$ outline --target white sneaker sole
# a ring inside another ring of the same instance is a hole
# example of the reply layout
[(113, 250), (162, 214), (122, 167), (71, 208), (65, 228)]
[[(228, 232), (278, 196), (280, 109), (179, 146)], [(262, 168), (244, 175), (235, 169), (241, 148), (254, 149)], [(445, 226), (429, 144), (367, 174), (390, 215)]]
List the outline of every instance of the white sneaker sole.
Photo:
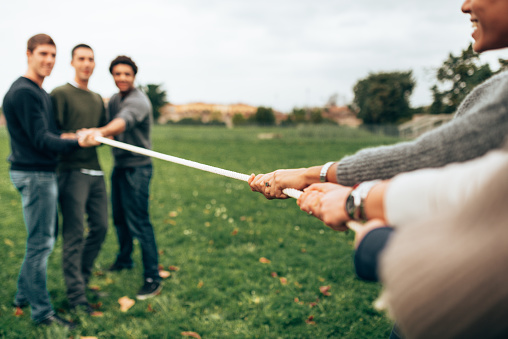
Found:
[(160, 294), (162, 289), (162, 284), (160, 284), (158, 288), (153, 292), (149, 294), (142, 295), (138, 295), (137, 294), (136, 299), (141, 300), (149, 299), (150, 298), (156, 296)]

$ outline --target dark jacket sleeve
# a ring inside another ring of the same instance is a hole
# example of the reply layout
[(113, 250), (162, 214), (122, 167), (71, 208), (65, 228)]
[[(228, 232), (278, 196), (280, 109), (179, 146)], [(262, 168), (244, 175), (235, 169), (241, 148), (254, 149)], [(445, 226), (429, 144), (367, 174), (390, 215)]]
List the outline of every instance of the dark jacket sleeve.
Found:
[(373, 281), (378, 281), (378, 262), (380, 254), (381, 254), (394, 230), (392, 227), (383, 227), (382, 228), (378, 228), (371, 231), (365, 235), (355, 252), (354, 261), (355, 270), (358, 277), (364, 280)]

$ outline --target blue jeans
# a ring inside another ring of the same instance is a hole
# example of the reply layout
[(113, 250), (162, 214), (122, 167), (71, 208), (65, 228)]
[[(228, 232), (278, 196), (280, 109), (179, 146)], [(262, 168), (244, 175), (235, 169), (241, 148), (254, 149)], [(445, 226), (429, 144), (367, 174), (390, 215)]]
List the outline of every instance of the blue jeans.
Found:
[(133, 238), (137, 238), (141, 247), (144, 270), (144, 278), (151, 278), (156, 281), (160, 280), (158, 269), (158, 255), (153, 228), (149, 216), (149, 186), (152, 175), (152, 165), (124, 168), (114, 167), (112, 175), (112, 210), (114, 223), (117, 233), (119, 244), (119, 252), (116, 259), (116, 266), (128, 268), (133, 267), (133, 262), (131, 256), (133, 249)]
[(12, 182), (21, 195), (24, 219), (27, 232), (26, 251), (23, 263), (20, 270), (15, 303), (20, 304), (29, 303), (31, 307), (31, 316), (34, 321), (41, 322), (54, 314), (46, 284), (47, 280), (47, 262), (54, 245), (57, 220), (57, 199), (58, 195), (56, 175), (54, 172), (19, 171), (11, 170), (10, 174)]

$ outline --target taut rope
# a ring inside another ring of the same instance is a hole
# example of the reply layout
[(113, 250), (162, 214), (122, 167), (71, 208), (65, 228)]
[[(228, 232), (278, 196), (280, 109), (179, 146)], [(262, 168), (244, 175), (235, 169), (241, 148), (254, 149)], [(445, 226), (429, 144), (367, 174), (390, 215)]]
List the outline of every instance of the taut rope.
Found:
[[(247, 182), (250, 177), (249, 175), (244, 174), (207, 165), (173, 156), (168, 155), (128, 144), (107, 138), (104, 137), (96, 136), (95, 140), (104, 144), (136, 153), (163, 160), (175, 163), (220, 175)], [(292, 198), (298, 199), (302, 193), (302, 191), (290, 188), (283, 189), (283, 193)]]

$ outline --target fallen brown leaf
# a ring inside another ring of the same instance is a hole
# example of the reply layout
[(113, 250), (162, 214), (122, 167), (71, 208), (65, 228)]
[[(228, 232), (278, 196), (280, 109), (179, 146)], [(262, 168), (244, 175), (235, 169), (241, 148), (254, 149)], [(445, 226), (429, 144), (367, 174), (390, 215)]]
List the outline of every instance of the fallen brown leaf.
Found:
[(177, 266), (174, 266), (172, 265), (168, 267), (170, 271), (178, 271), (181, 269)]
[(192, 337), (197, 339), (201, 339), (201, 337), (198, 333), (190, 331), (185, 331), (180, 333), (182, 334), (180, 335), (185, 336)]
[(232, 231), (231, 235), (235, 236), (236, 235), (238, 234), (238, 229), (236, 228)]
[(172, 274), (168, 271), (163, 270), (159, 270), (159, 274), (161, 278), (165, 279), (169, 277)]
[(279, 275), (275, 272), (271, 272), (271, 276), (274, 278), (275, 278)]
[(319, 288), (321, 293), (326, 296), (330, 296), (329, 290), (331, 289), (331, 286), (327, 285), (329, 286), (322, 286)]
[(23, 315), (24, 314), (23, 310), (19, 307), (16, 307), (16, 309), (14, 315), (17, 317), (19, 317)]
[(264, 257), (261, 257), (259, 260), (260, 263), (268, 264), (272, 262), (268, 259)]
[(129, 298), (126, 296), (125, 296), (117, 300), (120, 305), (120, 310), (123, 312), (127, 312), (135, 303), (135, 301), (134, 300)]
[(279, 278), (279, 279), (281, 283), (281, 284), (286, 285), (288, 283), (286, 278), (282, 277)]
[(308, 324), (313, 325), (317, 324), (316, 323), (314, 320), (313, 322), (314, 316), (312, 315), (307, 318), (305, 322)]

